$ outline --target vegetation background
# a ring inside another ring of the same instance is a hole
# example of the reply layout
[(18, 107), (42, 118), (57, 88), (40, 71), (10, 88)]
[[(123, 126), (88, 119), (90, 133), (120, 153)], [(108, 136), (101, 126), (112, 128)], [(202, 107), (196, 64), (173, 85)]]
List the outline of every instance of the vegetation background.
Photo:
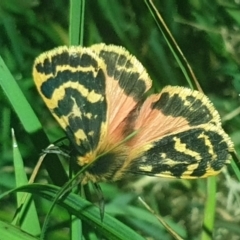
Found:
[[(234, 141), (236, 150), (240, 154), (240, 112), (239, 108), (240, 78), (240, 5), (239, 1), (219, 0), (210, 1), (204, 0), (191, 0), (187, 1), (173, 0), (154, 1), (157, 8), (163, 17), (172, 33), (193, 69), (205, 93), (212, 101), (222, 117), (224, 128)], [(42, 99), (38, 95), (32, 79), (32, 67), (35, 57), (44, 51), (51, 49), (57, 46), (69, 44), (68, 32), (69, 22), (69, 1), (59, 0), (0, 0), (0, 54), (27, 99), (39, 118), (51, 143), (65, 135), (44, 105)], [(106, 211), (113, 215), (148, 239), (172, 239), (161, 225), (152, 225), (141, 215), (146, 214), (137, 199), (139, 195), (177, 231), (185, 239), (200, 239), (203, 231), (202, 227), (206, 197), (207, 180), (171, 180), (143, 177), (132, 177), (116, 183), (106, 184), (101, 184), (106, 202)], [(88, 47), (92, 44), (101, 42), (124, 46), (143, 63), (154, 82), (154, 88), (156, 92), (166, 85), (174, 85), (187, 86), (187, 82), (143, 1), (116, 0), (112, 1), (103, 0), (99, 1), (89, 0), (86, 4), (84, 30), (84, 45)], [(24, 129), (22, 124), (13, 110), (4, 92), (0, 89), (0, 193), (15, 187), (15, 178), (13, 165), (11, 128), (14, 128), (21, 154), (24, 161), (26, 172), (30, 175), (40, 153), (35, 147), (29, 135)], [(215, 221), (213, 232), (213, 239), (240, 239), (240, 203), (239, 198), (240, 186), (229, 166), (227, 171), (217, 177), (217, 185)], [(68, 239), (67, 218), (67, 212), (54, 214), (48, 239)], [(11, 221), (15, 210), (15, 198), (12, 194), (0, 201), (0, 220)], [(40, 206), (39, 215), (41, 220), (48, 210), (49, 205), (38, 200)], [(38, 181), (43, 182), (48, 181), (47, 173), (43, 170), (40, 175)], [(97, 201), (93, 192), (93, 200)]]

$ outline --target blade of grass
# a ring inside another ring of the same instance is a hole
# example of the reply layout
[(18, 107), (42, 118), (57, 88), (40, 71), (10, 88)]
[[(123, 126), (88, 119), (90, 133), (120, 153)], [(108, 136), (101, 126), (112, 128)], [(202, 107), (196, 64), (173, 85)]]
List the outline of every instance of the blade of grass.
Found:
[(216, 197), (216, 177), (209, 177), (207, 183), (207, 200), (205, 203), (204, 213), (203, 226), (202, 234), (201, 236), (201, 240), (211, 240), (215, 221)]
[(231, 166), (235, 174), (239, 181), (240, 181), (240, 162), (239, 158), (236, 153), (237, 152), (234, 152), (231, 154), (233, 158), (233, 161), (231, 161)]
[[(35, 205), (31, 198), (32, 197), (28, 194), (24, 193), (17, 192), (17, 197), (18, 207), (22, 206), (21, 207), (21, 211), (15, 216), (14, 223), (20, 223), (21, 229), (35, 236), (40, 234), (41, 230), (39, 222)], [(12, 128), (13, 148), (13, 157), (15, 174), (16, 184), (17, 187), (28, 184), (28, 180), (25, 171), (23, 162), (14, 133), (14, 131)]]
[(139, 200), (149, 212), (151, 212), (158, 220), (165, 228), (171, 235), (174, 239), (179, 240), (183, 240), (183, 238), (176, 233), (164, 220), (161, 216), (156, 214), (144, 200), (140, 197), (138, 198)]
[(71, 216), (71, 238), (69, 239), (80, 239), (82, 238), (81, 234), (82, 236), (82, 231), (83, 231), (82, 227), (82, 223), (76, 216), (72, 215)]
[(188, 62), (174, 38), (171, 33), (155, 6), (151, 0), (145, 0), (145, 2), (155, 21), (157, 25), (164, 37), (177, 62), (190, 86), (193, 89), (197, 89), (200, 91), (202, 91), (200, 86), (191, 67)]
[(3, 154), (3, 155), (7, 153), (8, 147), (7, 140), (10, 134), (9, 135), (10, 129), (10, 122), (11, 112), (9, 108), (5, 107), (4, 106), (1, 110), (0, 123), (1, 134), (0, 137), (1, 146), (1, 150)]
[[(71, 193), (59, 200), (58, 204), (69, 211), (69, 213), (74, 215), (83, 220), (89, 225), (93, 227), (95, 231), (99, 233), (107, 239), (116, 240), (127, 240), (132, 239), (139, 240), (143, 240), (144, 238), (130, 228), (109, 215), (105, 214), (104, 220), (102, 221), (99, 215), (99, 209), (91, 203), (82, 198), (76, 194)], [(56, 194), (59, 192), (60, 188), (52, 185), (30, 184), (32, 185), (23, 186), (16, 189), (8, 192), (3, 195), (5, 195), (15, 191), (22, 191), (32, 193), (45, 198), (51, 201), (55, 198)]]
[(15, 18), (10, 14), (5, 11), (1, 10), (3, 9), (1, 7), (0, 12), (2, 24), (4, 26), (4, 30), (5, 30), (8, 37), (8, 39), (11, 44), (12, 49), (15, 59), (17, 63), (20, 67), (23, 67), (24, 63), (24, 61), (23, 52), (21, 48), (19, 48), (19, 43), (21, 43), (21, 38), (18, 31), (17, 26), (17, 24)]
[(27, 240), (38, 240), (38, 238), (36, 237), (34, 237), (29, 234), (25, 232), (21, 229), (20, 228), (8, 223), (1, 221), (0, 222), (0, 226), (1, 240), (10, 240), (8, 239), (15, 240), (20, 240), (18, 239)]
[[(72, 45), (79, 45), (83, 46), (84, 26), (84, 22), (85, 4), (85, 0), (71, 0), (70, 3), (70, 9), (69, 30), (69, 44)], [(81, 219), (71, 216), (71, 239), (75, 239), (82, 238), (82, 224)], [(51, 209), (50, 208), (48, 215), (51, 213)], [(47, 215), (45, 223), (46, 221), (47, 223), (47, 219)], [(43, 232), (44, 230), (44, 225), (43, 227)], [(54, 207), (54, 206), (55, 205), (51, 206)]]
[(34, 113), (30, 105), (27, 101), (25, 97), (14, 79), (9, 71), (2, 58), (0, 56), (0, 85), (2, 86), (3, 90), (10, 102), (18, 116), (24, 128), (28, 133), (32, 133), (40, 129), (41, 125), (38, 119)]
[(70, 12), (69, 37), (69, 41), (70, 45), (83, 45), (83, 41), (84, 21), (85, 3), (85, 0), (71, 0), (70, 3)]

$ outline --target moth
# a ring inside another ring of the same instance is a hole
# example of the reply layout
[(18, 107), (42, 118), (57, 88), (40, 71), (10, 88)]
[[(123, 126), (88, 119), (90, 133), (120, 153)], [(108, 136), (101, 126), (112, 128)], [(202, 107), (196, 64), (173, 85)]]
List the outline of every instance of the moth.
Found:
[(119, 180), (127, 174), (141, 174), (153, 176), (190, 179), (207, 177), (218, 174), (230, 158), (229, 153), (233, 151), (233, 144), (229, 137), (224, 131), (221, 125), (220, 116), (208, 98), (203, 93), (183, 87), (173, 86), (165, 86), (159, 94), (147, 94), (152, 85), (152, 81), (141, 63), (123, 47), (111, 45), (106, 45), (102, 43), (90, 47), (72, 46), (62, 46), (41, 54), (35, 61), (33, 69), (33, 77), (39, 93), (52, 114), (64, 130), (77, 152), (76, 156), (77, 162), (80, 166), (90, 165), (83, 174), (82, 183)]

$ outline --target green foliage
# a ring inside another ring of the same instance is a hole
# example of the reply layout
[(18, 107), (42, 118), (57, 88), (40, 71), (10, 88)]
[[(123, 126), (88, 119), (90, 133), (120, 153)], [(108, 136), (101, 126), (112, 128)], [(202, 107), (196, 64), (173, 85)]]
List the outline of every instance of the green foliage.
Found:
[[(36, 123), (34, 113), (29, 114), (28, 121), (23, 120), (27, 106), (23, 106), (18, 94), (20, 90), (36, 113), (51, 143), (65, 135), (43, 104), (42, 100), (36, 91), (32, 78), (32, 65), (35, 57), (40, 53), (56, 46), (69, 44), (69, 19), (71, 19), (71, 39), (76, 39), (73, 20), (74, 11), (70, 11), (70, 2), (62, 0), (22, 1), (15, 0), (9, 1), (0, 1), (0, 54), (3, 60), (0, 65), (2, 71), (4, 62), (7, 66), (6, 75), (10, 71), (19, 88), (17, 92), (13, 92), (15, 85), (7, 85), (11, 90), (0, 90), (0, 126), (1, 131), (0, 140), (0, 189), (1, 193), (14, 188), (16, 184), (14, 175), (12, 142), (10, 129), (14, 127), (16, 136), (27, 174), (31, 173), (42, 149), (48, 146), (48, 140), (35, 135), (34, 127)], [(169, 225), (185, 239), (208, 239), (209, 235), (204, 235), (202, 226), (204, 213), (215, 216), (213, 231), (214, 238), (221, 239), (231, 239), (240, 235), (239, 227), (240, 217), (235, 215), (240, 206), (236, 199), (240, 194), (238, 181), (234, 180), (234, 174), (230, 166), (227, 171), (217, 177), (216, 199), (212, 205), (206, 205), (207, 191), (211, 193), (210, 184), (206, 185), (206, 180), (187, 181), (150, 178), (127, 178), (119, 182), (109, 184), (101, 184), (106, 204), (106, 212), (145, 237), (152, 239), (172, 239), (156, 218), (141, 206), (136, 197), (141, 195), (148, 204), (154, 209), (156, 213), (161, 215)], [(239, 43), (240, 5), (232, 1), (194, 1), (161, 0), (156, 2), (156, 6), (193, 69), (203, 90), (210, 98), (218, 110), (223, 120), (223, 126), (234, 142), (237, 153), (240, 153), (240, 112), (239, 108), (240, 74), (239, 70), (240, 58), (238, 47)], [(148, 9), (143, 1), (116, 0), (112, 1), (104, 0), (98, 1), (90, 0), (86, 1), (83, 34), (83, 45), (88, 46), (92, 44), (101, 42), (124, 46), (143, 63), (154, 82), (154, 91), (159, 91), (164, 85), (175, 85), (188, 86), (187, 82), (161, 33), (157, 27)], [(46, 234), (47, 239), (69, 239), (69, 217), (62, 208), (57, 207), (50, 217), (49, 230)], [(1, 233), (6, 223), (11, 221), (16, 209), (15, 199), (11, 194), (0, 200)], [(39, 216), (45, 216), (52, 205), (39, 197), (35, 198)], [(87, 239), (98, 239), (100, 235), (95, 235), (95, 231), (87, 221), (82, 221), (82, 232)], [(63, 175), (52, 164), (51, 169), (56, 178), (49, 176), (53, 179), (64, 179)], [(44, 171), (39, 173), (38, 181), (46, 183), (49, 179)], [(97, 193), (90, 188), (91, 202), (98, 202)], [(16, 108), (19, 103), (23, 107), (20, 111), (23, 115), (20, 122)], [(9, 76), (0, 74), (0, 82), (12, 80)], [(13, 237), (16, 229), (11, 229)], [(15, 100), (16, 104), (11, 101), (11, 97)], [(41, 217), (38, 221), (43, 222)]]

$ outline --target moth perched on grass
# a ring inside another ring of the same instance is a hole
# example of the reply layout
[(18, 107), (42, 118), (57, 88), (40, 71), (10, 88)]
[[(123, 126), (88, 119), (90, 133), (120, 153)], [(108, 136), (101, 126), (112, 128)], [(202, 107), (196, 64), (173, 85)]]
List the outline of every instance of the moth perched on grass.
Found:
[(105, 181), (114, 181), (122, 178), (127, 173), (176, 178), (184, 178), (191, 179), (211, 176), (217, 174), (229, 160), (229, 153), (233, 151), (233, 143), (222, 128), (219, 115), (207, 97), (202, 93), (182, 87), (167, 86), (158, 94), (153, 94), (145, 98), (145, 93), (151, 88), (152, 82), (142, 64), (122, 47), (112, 45), (98, 44), (87, 48), (83, 47), (59, 47), (40, 55), (35, 61), (33, 71), (34, 80), (41, 96), (53, 115), (65, 131), (77, 151), (77, 162), (81, 166), (92, 163), (84, 173), (81, 183)]

